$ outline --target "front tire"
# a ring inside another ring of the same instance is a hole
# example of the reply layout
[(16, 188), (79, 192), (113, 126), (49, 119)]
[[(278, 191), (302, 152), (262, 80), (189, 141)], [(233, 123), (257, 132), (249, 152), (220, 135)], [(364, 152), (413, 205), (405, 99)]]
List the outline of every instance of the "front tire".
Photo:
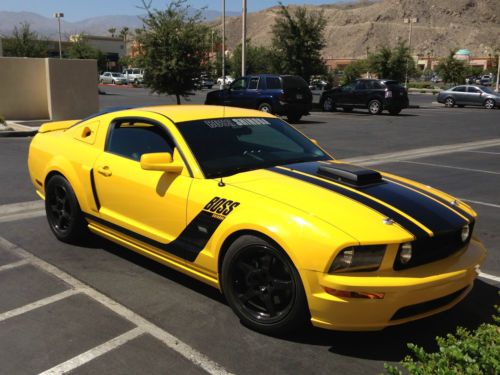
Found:
[(298, 113), (289, 113), (288, 115), (287, 113), (287, 118), (290, 123), (295, 123), (299, 122), (302, 117), (302, 114)]
[(67, 180), (60, 175), (55, 175), (47, 182), (46, 191), (45, 207), (47, 218), (50, 228), (56, 237), (61, 241), (69, 243), (73, 243), (81, 241), (88, 232), (87, 226), (79, 205), (75, 194), (71, 186)]
[(368, 109), (369, 113), (373, 115), (377, 115), (381, 113), (383, 109), (382, 104), (379, 100), (371, 100), (368, 104)]
[(495, 107), (495, 101), (492, 99), (487, 99), (484, 103), (484, 107), (487, 109), (494, 109)]
[(233, 242), (229, 248), (222, 265), (222, 289), (228, 303), (244, 325), (262, 333), (275, 335), (292, 332), (306, 325), (308, 315), (306, 298), (300, 277), (292, 262), (284, 252), (268, 241), (252, 235), (245, 235)]
[(335, 104), (333, 98), (329, 97), (326, 97), (323, 102), (322, 104), (322, 108), (324, 112), (333, 112), (335, 109)]
[(453, 108), (455, 104), (455, 100), (451, 97), (449, 97), (445, 99), (445, 106), (449, 108)]

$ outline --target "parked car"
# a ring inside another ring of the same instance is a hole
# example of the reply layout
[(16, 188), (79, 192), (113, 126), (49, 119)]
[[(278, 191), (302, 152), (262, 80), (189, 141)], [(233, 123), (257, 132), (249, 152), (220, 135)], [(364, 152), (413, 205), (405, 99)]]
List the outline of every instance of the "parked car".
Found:
[(138, 84), (143, 82), (144, 75), (144, 71), (143, 69), (135, 68), (126, 68), (128, 69), (123, 69), (123, 74), (127, 81), (127, 83), (131, 83)]
[(205, 75), (202, 75), (202, 76), (194, 80), (194, 82), (195, 88), (200, 89), (205, 88), (210, 89), (212, 88), (214, 84), (214, 80), (210, 77)]
[(266, 112), (281, 115), (286, 115), (290, 122), (294, 122), (299, 121), (302, 116), (308, 114), (312, 107), (312, 94), (306, 81), (299, 76), (287, 75), (266, 75), (251, 75), (240, 78), (236, 80), (230, 85), (228, 89), (212, 91), (207, 94), (205, 104), (231, 106), (256, 109)]
[(326, 80), (320, 79), (311, 79), (309, 83), (309, 88), (312, 90), (323, 90), (327, 89), (329, 84)]
[(493, 76), (491, 75), (484, 75), (480, 77), (479, 84), (483, 86), (491, 86), (493, 82)]
[[(227, 85), (231, 84), (234, 80), (234, 78), (230, 76), (225, 76), (224, 85)], [(221, 86), (223, 82), (223, 78), (221, 77), (219, 77), (216, 82), (217, 82), (217, 85)]]
[(114, 72), (104, 72), (100, 77), (100, 83), (123, 84), (127, 84), (127, 80), (125, 76), (123, 74)]
[[(42, 125), (30, 144), (28, 162), (30, 177), (37, 194), (44, 200), (49, 228), (58, 240), (79, 245), (85, 243), (90, 231), (213, 287), (222, 293), (231, 308), (246, 326), (267, 334), (286, 334), (311, 322), (314, 326), (339, 330), (376, 330), (426, 317), (452, 308), (471, 291), (487, 252), (475, 232), (476, 214), (472, 208), (458, 199), (425, 185), (393, 175), (335, 160), (311, 140), (280, 119), (267, 113), (237, 108), (174, 105), (104, 111), (81, 120), (51, 122)], [(65, 257), (82, 257), (81, 249), (67, 247)], [(192, 302), (187, 298), (179, 301), (187, 307)]]
[(388, 110), (390, 114), (395, 115), (400, 113), (402, 109), (407, 108), (409, 104), (407, 92), (405, 88), (396, 81), (382, 79), (378, 80), (374, 79), (360, 79), (353, 82), (324, 92), (320, 99), (320, 104), (324, 111), (328, 112), (336, 110), (337, 107), (341, 107), (345, 112), (350, 112), (355, 108), (368, 108), (369, 113), (374, 114), (379, 114), (384, 110)]
[(444, 104), (448, 107), (453, 107), (456, 105), (459, 107), (463, 107), (467, 105), (472, 106), (483, 106), (488, 109), (493, 109), (496, 107), (500, 107), (500, 94), (485, 86), (479, 85), (460, 85), (440, 92), (437, 98), (437, 101)]

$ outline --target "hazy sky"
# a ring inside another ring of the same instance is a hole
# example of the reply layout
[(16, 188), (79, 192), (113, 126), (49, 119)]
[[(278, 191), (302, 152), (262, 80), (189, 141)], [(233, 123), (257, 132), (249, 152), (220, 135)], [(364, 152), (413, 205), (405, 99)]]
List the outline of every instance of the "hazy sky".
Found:
[[(26, 11), (40, 14), (49, 17), (56, 11), (65, 13), (65, 18), (69, 21), (76, 21), (91, 17), (103, 15), (127, 15), (142, 14), (141, 10), (136, 7), (141, 4), (141, 0), (0, 0), (0, 11)], [(222, 6), (222, 0), (188, 0), (187, 3), (193, 7), (200, 8), (205, 6), (209, 9), (216, 10), (221, 10)], [(248, 8), (249, 11), (255, 11), (278, 4), (278, 0), (247, 0)], [(340, 0), (283, 0), (283, 4), (322, 4), (338, 2)], [(242, 0), (226, 0), (226, 11), (241, 11)], [(169, 2), (166, 0), (153, 0), (153, 5), (157, 8), (163, 7)]]

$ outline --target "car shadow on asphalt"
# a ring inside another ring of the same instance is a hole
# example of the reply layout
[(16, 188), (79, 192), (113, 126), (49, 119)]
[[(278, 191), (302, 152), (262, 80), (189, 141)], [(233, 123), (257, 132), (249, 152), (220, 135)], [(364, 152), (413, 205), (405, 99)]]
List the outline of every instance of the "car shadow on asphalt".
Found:
[(473, 331), (483, 322), (493, 322), (492, 316), (495, 312), (494, 305), (498, 298), (499, 289), (480, 280), (477, 280), (473, 289), (469, 295), (455, 307), (445, 312), (413, 322), (397, 326), (389, 327), (381, 331), (369, 332), (352, 332), (330, 331), (316, 328), (312, 328), (294, 337), (288, 337), (289, 340), (311, 345), (329, 346), (329, 352), (345, 356), (373, 360), (395, 362), (402, 360), (405, 356), (411, 354), (406, 344), (413, 343), (422, 347), (427, 351), (438, 351), (435, 336), (445, 336), (449, 333), (455, 333), (457, 327), (461, 326)]
[(365, 112), (353, 110), (352, 112), (347, 112), (337, 111), (337, 113), (342, 115), (349, 116), (357, 116), (366, 117), (377, 116), (393, 118), (404, 117), (417, 117), (421, 116), (419, 114), (411, 113), (403, 113), (403, 112), (396, 115), (392, 115), (388, 113), (384, 112), (381, 113), (377, 115), (373, 115), (368, 112)]

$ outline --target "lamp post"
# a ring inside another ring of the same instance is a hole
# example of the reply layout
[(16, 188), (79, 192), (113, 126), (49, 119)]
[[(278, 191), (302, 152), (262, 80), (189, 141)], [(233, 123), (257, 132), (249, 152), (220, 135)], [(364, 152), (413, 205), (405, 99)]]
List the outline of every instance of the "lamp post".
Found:
[(411, 50), (412, 30), (412, 24), (418, 22), (418, 18), (414, 17), (412, 18), (404, 18), (404, 23), (408, 23), (409, 25), (409, 55), (410, 55), (406, 62), (405, 82), (405, 88), (408, 88), (408, 76), (409, 62), (409, 58), (413, 58), (411, 56)]
[(499, 86), (500, 70), (500, 52), (499, 54), (497, 64), (497, 71), (496, 88), (497, 93), (499, 90)]
[(241, 75), (244, 76), (246, 75), (246, 28), (247, 6), (247, 0), (242, 0), (242, 54), (241, 59), (242, 57), (241, 68)]
[(222, 79), (221, 88), (222, 90), (225, 84), (225, 0), (222, 0)]
[(54, 17), (58, 20), (58, 25), (59, 43), (59, 56), (61, 60), (62, 58), (62, 50), (61, 31), (61, 18), (65, 17), (64, 16), (64, 13), (58, 12), (56, 13), (54, 13)]

